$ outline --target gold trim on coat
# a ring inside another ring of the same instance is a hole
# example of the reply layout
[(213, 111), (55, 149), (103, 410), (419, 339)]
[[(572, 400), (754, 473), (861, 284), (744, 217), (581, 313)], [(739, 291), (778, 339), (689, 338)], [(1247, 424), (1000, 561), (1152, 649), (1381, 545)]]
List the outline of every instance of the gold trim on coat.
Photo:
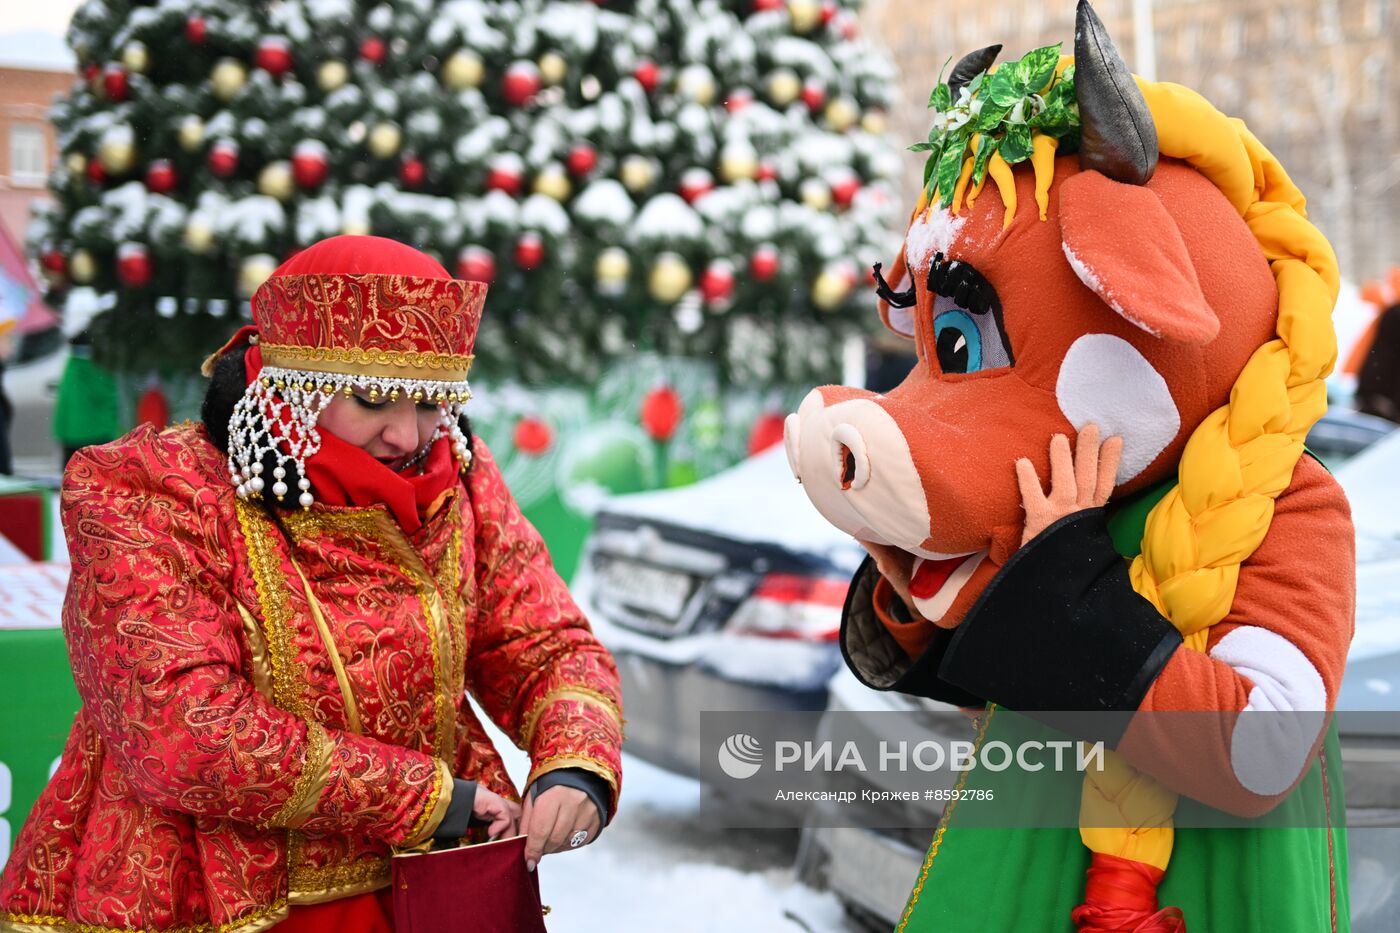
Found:
[(316, 721), (307, 718), (308, 748), (292, 794), (268, 824), (272, 827), (295, 827), (300, 825), (313, 814), (329, 778), (333, 745), (324, 728)]
[(595, 689), (580, 685), (565, 685), (550, 691), (533, 703), (521, 724), (521, 736), (527, 748), (532, 743), (534, 731), (539, 718), (549, 704), (559, 700), (574, 700), (588, 703), (604, 708), (617, 723), (620, 731), (624, 723), (621, 712), (613, 698)]
[(335, 639), (323, 614), (319, 600), (315, 597), (309, 582), (293, 556), (291, 563), (301, 582), (312, 616), (320, 637), (323, 648), (331, 663), (337, 684), (342, 696), (347, 730), (356, 734), (362, 734), (363, 730), (357, 703), (352, 689)]

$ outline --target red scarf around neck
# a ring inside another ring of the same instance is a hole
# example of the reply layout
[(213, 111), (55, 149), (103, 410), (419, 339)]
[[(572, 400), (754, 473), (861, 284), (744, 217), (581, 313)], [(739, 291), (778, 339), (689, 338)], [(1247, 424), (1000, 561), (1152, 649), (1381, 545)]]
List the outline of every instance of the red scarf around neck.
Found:
[[(332, 506), (363, 507), (384, 504), (407, 534), (415, 533), (444, 493), (454, 485), (458, 474), (450, 438), (442, 438), (435, 442), (416, 476), (395, 473), (364, 450), (320, 427), (321, 448), (306, 460), (306, 474), (317, 502)], [(245, 377), (250, 384), (262, 371), (262, 359), (259, 345), (252, 343), (245, 356)], [(287, 480), (293, 488), (289, 494), (295, 496), (294, 477)], [(245, 328), (251, 335), (253, 328)]]

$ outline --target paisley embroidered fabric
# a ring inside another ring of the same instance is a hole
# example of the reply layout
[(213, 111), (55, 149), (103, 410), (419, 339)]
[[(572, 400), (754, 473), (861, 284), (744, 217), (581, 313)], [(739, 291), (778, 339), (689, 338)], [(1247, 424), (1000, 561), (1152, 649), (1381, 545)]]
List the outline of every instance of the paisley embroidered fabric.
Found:
[(287, 904), (326, 902), (387, 884), (389, 847), (428, 839), (448, 806), (453, 777), (469, 779), (514, 800), (519, 796), (462, 690), (532, 757), (531, 778), (562, 767), (584, 768), (607, 781), (615, 811), (620, 779), (621, 715), (616, 669), (554, 572), (541, 539), (520, 513), (484, 444), (477, 440), (474, 466), (436, 509), (410, 536), (381, 508), (318, 507), (275, 519), (238, 499), (223, 477), (224, 458), (196, 424), (158, 432), (148, 427), (75, 457), (65, 478), (62, 508), (74, 569), (63, 620), (83, 702), (57, 771), (18, 837), (0, 884), (0, 925), (59, 930), (251, 931), (268, 928), (286, 916)]

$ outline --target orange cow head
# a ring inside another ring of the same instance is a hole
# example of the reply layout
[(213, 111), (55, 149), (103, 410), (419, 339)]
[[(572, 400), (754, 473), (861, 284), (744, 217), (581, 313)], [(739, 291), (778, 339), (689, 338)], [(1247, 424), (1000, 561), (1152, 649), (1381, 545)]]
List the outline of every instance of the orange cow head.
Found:
[[(1030, 162), (1013, 167), (1016, 215), (1003, 223), (1010, 192), (986, 193), (962, 210), (931, 205), (914, 216), (888, 280), (880, 282), (881, 314), (888, 328), (914, 342), (918, 362), (903, 384), (884, 395), (839, 385), (815, 388), (786, 421), (786, 442), (791, 465), (811, 500), (829, 521), (860, 539), (901, 549), (912, 558), (914, 601), (923, 616), (947, 628), (959, 623), (984, 587), (1020, 542), (1024, 517), (1013, 463), (1026, 456), (1047, 476), (1050, 438), (1092, 424), (1124, 440), (1115, 496), (1133, 492), (1170, 476), (1193, 429), (1228, 398), (1231, 386), (1253, 351), (1274, 336), (1278, 297), (1266, 258), (1237, 211), (1213, 184), (1184, 162), (1158, 157), (1155, 127), (1139, 90), (1090, 10), (1090, 27), (1077, 30), (1075, 79), (1081, 125), (1079, 152), (1056, 159), (1043, 220), (1038, 217)], [(953, 70), (953, 81), (985, 67), (995, 49), (975, 53)]]

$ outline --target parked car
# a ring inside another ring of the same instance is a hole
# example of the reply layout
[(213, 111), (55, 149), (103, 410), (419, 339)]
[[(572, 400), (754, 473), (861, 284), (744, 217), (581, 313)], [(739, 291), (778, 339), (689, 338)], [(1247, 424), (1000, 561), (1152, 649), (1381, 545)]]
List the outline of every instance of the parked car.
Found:
[(824, 710), (829, 680), (842, 665), (836, 640), (848, 582), (864, 554), (851, 538), (829, 524), (813, 509), (793, 478), (780, 444), (710, 478), (684, 488), (628, 495), (612, 499), (597, 517), (572, 584), (573, 592), (619, 665), (627, 723), (625, 748), (634, 755), (679, 773), (700, 776), (700, 710)]
[[(1307, 446), (1332, 467), (1345, 462), (1336, 475), (1350, 498), (1358, 535), (1357, 630), (1337, 703), (1346, 793), (1352, 927), (1353, 933), (1391, 933), (1400, 911), (1400, 715), (1374, 715), (1379, 712), (1400, 714), (1400, 509), (1396, 505), (1394, 477), (1400, 472), (1400, 435), (1392, 423), (1344, 409), (1334, 409), (1310, 433)], [(797, 874), (806, 884), (832, 889), (857, 921), (873, 929), (888, 930), (899, 920), (942, 812), (940, 804), (911, 804), (907, 829), (872, 829), (813, 825), (803, 828), (797, 854)], [(867, 711), (913, 713), (946, 710), (946, 705), (908, 696), (870, 690), (845, 670), (832, 681), (828, 714)], [(896, 717), (868, 716), (873, 728)], [(966, 734), (946, 738), (969, 739), (972, 731), (970, 724)], [(816, 730), (819, 740), (828, 728), (824, 723)], [(879, 771), (862, 776), (878, 782)], [(1347, 711), (1371, 714), (1347, 717)]]

